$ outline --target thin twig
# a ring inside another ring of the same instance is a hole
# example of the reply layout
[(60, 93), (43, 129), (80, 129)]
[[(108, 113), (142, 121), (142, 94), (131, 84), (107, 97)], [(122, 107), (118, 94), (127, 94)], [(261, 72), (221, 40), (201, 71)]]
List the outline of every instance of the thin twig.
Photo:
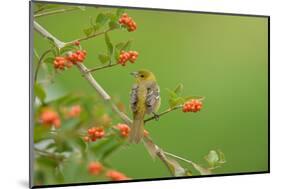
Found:
[(51, 49), (46, 50), (44, 53), (43, 53), (39, 59), (37, 66), (35, 70), (34, 79), (34, 83), (36, 83), (38, 75), (39, 69), (42, 63), (44, 58), (47, 54), (51, 52)]
[(175, 106), (174, 108), (170, 108), (164, 111), (159, 114), (153, 116), (144, 120), (144, 123), (148, 122), (148, 121), (156, 119), (168, 113), (178, 109), (182, 108), (182, 105), (178, 105), (180, 106)]
[(107, 68), (112, 67), (118, 65), (118, 63), (114, 63), (116, 64), (109, 64), (102, 66), (94, 68), (88, 70), (87, 73), (92, 72), (93, 72)]
[(34, 18), (36, 18), (44, 16), (52, 15), (71, 11), (78, 9), (80, 9), (75, 7), (73, 8), (67, 8), (59, 9), (50, 11), (42, 12), (44, 13), (39, 13), (34, 15)]
[(190, 164), (193, 164), (193, 162), (189, 160), (183, 158), (171, 153), (167, 152), (164, 151), (163, 153), (167, 155), (171, 156), (178, 159)]
[(81, 41), (89, 40), (88, 39), (94, 38), (98, 36), (102, 35), (110, 31), (115, 30), (112, 28), (110, 28), (106, 30), (101, 32), (95, 33), (94, 33), (91, 35), (84, 37), (79, 38), (69, 42), (65, 43), (65, 46), (72, 45), (73, 45), (74, 42), (78, 41), (82, 42)]

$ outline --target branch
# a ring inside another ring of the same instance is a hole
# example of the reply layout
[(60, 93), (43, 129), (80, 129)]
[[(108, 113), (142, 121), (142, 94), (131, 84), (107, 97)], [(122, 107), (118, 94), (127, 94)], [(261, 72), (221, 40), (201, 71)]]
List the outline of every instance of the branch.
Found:
[(53, 40), (57, 48), (59, 48), (59, 49), (64, 47), (65, 45), (65, 43), (59, 40), (46, 30), (40, 25), (35, 21), (34, 20), (33, 25), (34, 29), (45, 38), (49, 38), (49, 39)]
[(168, 113), (178, 109), (182, 108), (182, 105), (178, 105), (180, 106), (176, 106), (172, 108), (167, 109), (167, 110), (162, 112), (159, 114), (153, 116), (144, 120), (144, 124), (145, 123), (152, 120), (156, 119)]
[(80, 8), (74, 7), (72, 8), (64, 8), (50, 11), (42, 12), (44, 13), (39, 13), (34, 15), (34, 18), (36, 18), (44, 16), (52, 15), (71, 11), (78, 9)]

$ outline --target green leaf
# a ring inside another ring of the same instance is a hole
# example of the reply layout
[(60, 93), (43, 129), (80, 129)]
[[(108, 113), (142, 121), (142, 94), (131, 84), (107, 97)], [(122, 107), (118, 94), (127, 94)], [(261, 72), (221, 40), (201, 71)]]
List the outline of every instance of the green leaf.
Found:
[(128, 40), (124, 45), (122, 48), (122, 49), (119, 50), (126, 50), (126, 51), (130, 49), (132, 45), (132, 40)]
[(103, 13), (102, 13), (98, 14), (98, 16), (96, 18), (96, 23), (101, 25), (102, 26), (108, 21), (108, 17)]
[(122, 8), (118, 8), (116, 12), (117, 17), (120, 17), (125, 11), (126, 10)]
[(113, 51), (113, 46), (111, 42), (108, 34), (106, 32), (105, 34), (105, 40), (108, 50), (109, 54), (112, 55)]
[(67, 119), (69, 120), (65, 120), (63, 123), (63, 126), (62, 126), (64, 130), (74, 130), (74, 128), (81, 122), (77, 119)]
[(36, 83), (34, 85), (34, 93), (36, 97), (38, 97), (42, 104), (43, 102), (44, 104), (45, 97), (46, 99), (46, 94), (43, 88), (40, 84)]
[(219, 160), (218, 163), (222, 164), (226, 162), (225, 156), (223, 152), (221, 150), (217, 150), (219, 156)]
[(117, 22), (118, 20), (118, 18), (116, 14), (110, 13), (106, 13), (107, 18), (111, 21), (113, 22)]
[(166, 90), (168, 93), (170, 99), (173, 99), (178, 97), (178, 95), (173, 91), (167, 88), (166, 89)]
[(185, 101), (188, 101), (192, 99), (203, 100), (206, 98), (202, 96), (186, 96), (188, 97), (184, 97)]
[(179, 83), (181, 84), (178, 84), (174, 91), (176, 94), (180, 95), (182, 93), (183, 89), (183, 84)]
[(106, 63), (110, 60), (110, 56), (109, 56), (105, 54), (99, 54), (98, 57), (101, 63), (105, 64)]
[(86, 36), (89, 36), (93, 33), (94, 29), (93, 27), (90, 27), (83, 30), (83, 31)]
[(50, 130), (50, 128), (48, 127), (46, 127), (42, 125), (35, 125), (34, 128), (33, 132), (34, 132), (33, 138), (34, 142), (34, 143), (38, 142), (42, 140), (49, 139), (52, 137)]
[(116, 44), (115, 47), (117, 50), (120, 50), (124, 47), (125, 43), (124, 42), (120, 42)]
[(98, 31), (101, 27), (101, 25), (97, 23), (98, 24), (94, 24), (93, 27), (94, 31)]
[(115, 29), (120, 28), (120, 26), (117, 22), (113, 21), (110, 21), (109, 24), (108, 24), (111, 29)]
[(213, 150), (209, 151), (209, 152), (205, 157), (206, 162), (207, 161), (211, 168), (215, 167), (218, 163), (219, 161), (219, 157), (218, 153), (214, 150)]
[(175, 98), (170, 98), (169, 100), (169, 104), (170, 108), (173, 108), (184, 103), (184, 99), (181, 97), (177, 97)]
[(44, 59), (44, 62), (47, 63), (51, 63), (52, 64), (53, 63), (55, 58), (53, 57), (48, 57)]

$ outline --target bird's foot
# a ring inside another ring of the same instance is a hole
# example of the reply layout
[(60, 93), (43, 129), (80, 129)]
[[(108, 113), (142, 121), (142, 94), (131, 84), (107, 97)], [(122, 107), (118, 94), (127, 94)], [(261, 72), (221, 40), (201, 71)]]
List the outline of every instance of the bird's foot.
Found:
[(155, 120), (158, 121), (160, 117), (157, 113), (153, 112), (152, 113), (153, 115)]

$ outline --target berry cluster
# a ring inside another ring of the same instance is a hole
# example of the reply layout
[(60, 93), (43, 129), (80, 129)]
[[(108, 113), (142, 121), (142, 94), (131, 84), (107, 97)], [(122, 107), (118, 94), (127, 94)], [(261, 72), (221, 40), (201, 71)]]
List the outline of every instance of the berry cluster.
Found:
[(182, 111), (185, 112), (197, 112), (201, 110), (202, 106), (202, 102), (198, 100), (194, 99), (191, 100), (186, 102), (185, 103), (183, 106)]
[(86, 53), (87, 54), (85, 50), (81, 51), (83, 50), (77, 50), (76, 52), (69, 54), (69, 56), (67, 57), (69, 61), (73, 64), (77, 64), (79, 62), (83, 62), (86, 57)]
[(119, 24), (121, 24), (121, 25), (126, 27), (127, 29), (127, 31), (132, 32), (136, 30), (137, 29), (137, 25), (135, 21), (130, 17), (129, 17), (127, 13), (123, 13), (120, 19), (119, 20)]
[(54, 68), (57, 69), (64, 70), (66, 68), (71, 68), (71, 67), (79, 62), (83, 62), (86, 57), (86, 51), (84, 50), (76, 50), (78, 51), (68, 54), (70, 55), (65, 56), (61, 56), (55, 57), (55, 59), (53, 63), (54, 64)]
[(78, 117), (80, 115), (81, 111), (81, 106), (79, 105), (74, 105), (76, 106), (72, 106), (69, 111), (68, 114), (69, 117)]
[(127, 177), (127, 176), (120, 172), (114, 170), (110, 170), (108, 171), (107, 171), (106, 175), (110, 180), (115, 181), (119, 181), (131, 179)]
[(93, 127), (89, 129), (88, 130), (88, 136), (85, 136), (84, 139), (85, 142), (89, 142), (90, 140), (94, 142), (95, 141), (98, 139), (100, 139), (104, 137), (105, 133), (104, 129), (101, 127)]
[(46, 109), (41, 113), (40, 117), (40, 121), (44, 124), (48, 126), (50, 126), (54, 125), (56, 127), (54, 128), (59, 128), (61, 125), (61, 121), (59, 116), (58, 113), (50, 109)]
[(136, 51), (131, 51), (125, 52), (127, 51), (121, 51), (120, 55), (119, 56), (118, 63), (122, 65), (123, 66), (125, 66), (125, 64), (128, 60), (132, 63), (134, 63), (138, 57), (138, 52)]
[(120, 131), (120, 135), (123, 137), (128, 137), (129, 134), (131, 129), (130, 128), (128, 125), (124, 124), (120, 124), (116, 125), (116, 128)]
[(54, 67), (55, 69), (59, 69), (64, 70), (66, 66), (68, 68), (69, 68), (73, 65), (72, 64), (68, 62), (66, 57), (60, 56), (56, 57), (55, 58), (54, 63), (53, 61)]
[(104, 169), (102, 164), (98, 162), (91, 162), (88, 166), (88, 170), (91, 175), (99, 175), (103, 170)]

